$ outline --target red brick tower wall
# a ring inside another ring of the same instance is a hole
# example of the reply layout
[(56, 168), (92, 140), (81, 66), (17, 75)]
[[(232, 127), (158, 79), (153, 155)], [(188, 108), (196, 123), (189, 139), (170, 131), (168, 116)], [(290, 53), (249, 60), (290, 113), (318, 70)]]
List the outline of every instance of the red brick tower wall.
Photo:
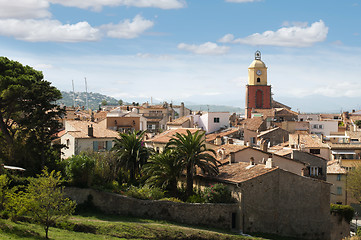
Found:
[(251, 118), (252, 109), (270, 109), (271, 107), (271, 86), (267, 85), (247, 85), (246, 88), (246, 118)]

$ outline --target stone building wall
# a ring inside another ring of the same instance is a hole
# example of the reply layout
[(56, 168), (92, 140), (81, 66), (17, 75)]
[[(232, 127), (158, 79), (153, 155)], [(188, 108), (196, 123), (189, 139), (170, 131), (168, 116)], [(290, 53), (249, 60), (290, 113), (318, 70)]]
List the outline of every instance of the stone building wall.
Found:
[(94, 205), (98, 207), (105, 213), (148, 218), (172, 221), (185, 224), (196, 225), (201, 225), (229, 230), (232, 228), (232, 213), (235, 214), (238, 210), (238, 204), (201, 204), (179, 203), (167, 201), (163, 201), (141, 200), (117, 194), (104, 192), (91, 189), (69, 188), (65, 188), (65, 195), (80, 204), (87, 200), (89, 194), (92, 196)]
[(278, 169), (241, 184), (240, 189), (242, 195), (241, 206), (241, 228), (245, 232), (260, 232), (271, 233), (284, 236), (298, 237), (302, 239), (330, 239), (330, 184), (319, 180), (304, 177), (285, 171)]
[(343, 239), (349, 236), (350, 234), (350, 224), (344, 220), (342, 216), (332, 214), (331, 217), (331, 240), (338, 240)]

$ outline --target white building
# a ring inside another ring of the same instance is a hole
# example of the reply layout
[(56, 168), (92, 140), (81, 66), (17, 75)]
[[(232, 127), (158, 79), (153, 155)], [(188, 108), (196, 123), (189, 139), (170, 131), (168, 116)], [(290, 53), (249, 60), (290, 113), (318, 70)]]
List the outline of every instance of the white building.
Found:
[(62, 149), (62, 159), (65, 159), (74, 155), (76, 155), (83, 151), (93, 150), (94, 151), (106, 151), (111, 149), (113, 145), (113, 140), (119, 136), (118, 132), (111, 130), (107, 129), (104, 121), (97, 123), (85, 121), (65, 121), (65, 133), (61, 137), (61, 144), (63, 144), (67, 147)]
[(319, 135), (328, 136), (332, 133), (338, 132), (338, 120), (326, 120), (324, 121), (309, 121), (310, 127), (310, 133)]
[(206, 133), (206, 134), (211, 133), (212, 133), (221, 129), (225, 129), (230, 127), (229, 122), (230, 113), (228, 112), (206, 112), (199, 115), (197, 114), (193, 116), (195, 128), (196, 127), (203, 129)]

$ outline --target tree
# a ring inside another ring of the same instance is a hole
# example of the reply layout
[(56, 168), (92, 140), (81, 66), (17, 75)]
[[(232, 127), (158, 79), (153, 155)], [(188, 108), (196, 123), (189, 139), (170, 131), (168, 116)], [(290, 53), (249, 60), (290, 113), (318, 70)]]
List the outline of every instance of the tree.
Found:
[(354, 198), (360, 202), (361, 202), (361, 166), (357, 166), (356, 168), (348, 172), (347, 177), (347, 187), (348, 191), (352, 194)]
[(180, 159), (183, 162), (186, 169), (186, 192), (187, 198), (193, 194), (193, 178), (196, 173), (196, 167), (198, 167), (206, 174), (213, 175), (219, 172), (217, 164), (218, 162), (213, 155), (215, 155), (215, 151), (211, 149), (207, 149), (205, 143), (204, 132), (196, 131), (193, 135), (188, 129), (186, 134), (182, 134), (176, 133), (175, 137), (173, 137), (165, 147), (173, 149), (177, 152)]
[(118, 99), (118, 103), (121, 107), (123, 104), (123, 100), (121, 98), (119, 101)]
[(175, 195), (177, 191), (177, 181), (180, 176), (182, 171), (184, 168), (184, 163), (180, 159), (176, 152), (172, 150), (167, 150), (161, 153), (152, 155), (148, 160), (147, 164), (143, 166), (143, 171), (147, 178), (146, 183), (158, 186), (170, 191)]
[(67, 198), (64, 198), (63, 193), (64, 188), (60, 186), (61, 182), (61, 176), (60, 172), (52, 171), (50, 174), (46, 169), (36, 178), (31, 179), (29, 185), (27, 186), (23, 201), (23, 203), (17, 203), (19, 204), (23, 204), (26, 206), (27, 212), (35, 221), (39, 223), (43, 226), (45, 231), (46, 237), (48, 240), (48, 235), (49, 227), (54, 225), (55, 223), (63, 221), (73, 213), (75, 209), (75, 202)]
[(149, 150), (144, 145), (143, 141), (143, 137), (145, 132), (133, 131), (129, 133), (119, 133), (120, 138), (115, 140), (114, 146), (112, 149), (117, 152), (117, 157), (120, 168), (121, 167), (127, 171), (129, 171), (130, 182), (135, 184), (136, 175), (139, 175), (141, 167), (146, 163), (149, 156)]
[(64, 109), (61, 109), (55, 102), (61, 98), (61, 94), (59, 90), (52, 86), (50, 82), (44, 80), (43, 73), (28, 66), (24, 66), (17, 62), (4, 57), (0, 57), (0, 158), (7, 164), (17, 165), (26, 168), (29, 174), (40, 172), (43, 167), (48, 164), (54, 159), (54, 150), (58, 149), (62, 146), (56, 145), (52, 146), (51, 143), (54, 135), (61, 126), (60, 122), (56, 120), (64, 114)]
[(107, 101), (106, 100), (102, 100), (101, 105), (104, 106), (108, 105)]

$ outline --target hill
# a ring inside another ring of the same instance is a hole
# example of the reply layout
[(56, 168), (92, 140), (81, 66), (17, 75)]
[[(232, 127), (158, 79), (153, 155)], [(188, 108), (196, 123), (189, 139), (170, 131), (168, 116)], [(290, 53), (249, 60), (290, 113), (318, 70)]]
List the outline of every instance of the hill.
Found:
[[(185, 106), (195, 112), (199, 111), (222, 112), (239, 113), (243, 114), (245, 110), (238, 107), (236, 107), (221, 105), (190, 104), (186, 104)], [(88, 92), (88, 98), (89, 108), (94, 109), (98, 109), (104, 99), (108, 105), (118, 105), (118, 100), (114, 98), (98, 93)], [(68, 107), (73, 106), (73, 92), (61, 91), (62, 95), (62, 99), (58, 101), (58, 104), (64, 105)], [(75, 106), (86, 106), (86, 92), (75, 92)], [(135, 102), (143, 103), (139, 100)], [(130, 103), (124, 102), (125, 105)], [(161, 104), (159, 103), (153, 103), (156, 104)]]

